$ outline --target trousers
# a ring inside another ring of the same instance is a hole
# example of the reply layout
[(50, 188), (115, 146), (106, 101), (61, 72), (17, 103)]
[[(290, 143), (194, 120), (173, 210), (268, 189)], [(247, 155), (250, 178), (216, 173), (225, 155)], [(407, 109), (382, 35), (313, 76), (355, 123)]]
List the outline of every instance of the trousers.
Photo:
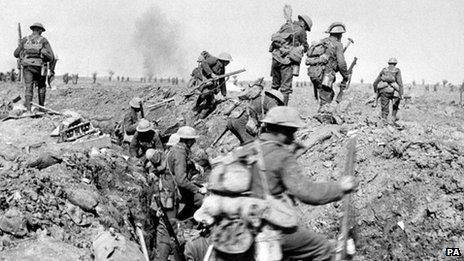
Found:
[(25, 66), (23, 70), (24, 79), (25, 83), (25, 104), (24, 104), (28, 111), (32, 110), (31, 109), (31, 103), (33, 99), (33, 93), (34, 85), (36, 84), (38, 88), (38, 103), (43, 106), (45, 102), (46, 86), (46, 76), (41, 75), (41, 66)]
[(392, 110), (393, 117), (396, 118), (396, 115), (399, 109), (400, 102), (399, 98), (394, 96), (394, 93), (385, 92), (380, 94), (381, 112), (381, 116), (383, 119), (387, 119), (389, 114), (390, 108), (389, 110), (390, 102), (390, 101), (393, 103)]
[(283, 94), (288, 94), (292, 93), (293, 68), (291, 64), (283, 64), (273, 59), (272, 62), (271, 68), (272, 84), (271, 88), (274, 89), (278, 90)]

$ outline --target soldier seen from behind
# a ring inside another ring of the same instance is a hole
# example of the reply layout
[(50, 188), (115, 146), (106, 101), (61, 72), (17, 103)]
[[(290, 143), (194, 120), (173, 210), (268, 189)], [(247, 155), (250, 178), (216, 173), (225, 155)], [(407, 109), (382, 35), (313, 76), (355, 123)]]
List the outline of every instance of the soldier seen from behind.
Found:
[(25, 85), (25, 106), (29, 115), (31, 112), (31, 103), (33, 99), (33, 89), (35, 84), (38, 86), (38, 104), (43, 106), (45, 103), (47, 70), (46, 66), (47, 62), (52, 62), (54, 59), (54, 55), (51, 47), (48, 41), (42, 34), (46, 30), (41, 23), (35, 23), (29, 28), (32, 30), (32, 34), (20, 40), (18, 46), (14, 52), (14, 56), (20, 59), (21, 64), (23, 67), (23, 74)]
[(376, 79), (373, 84), (374, 92), (379, 96), (381, 104), (381, 115), (383, 123), (387, 122), (390, 108), (390, 100), (392, 103), (392, 120), (394, 124), (398, 119), (397, 113), (399, 109), (400, 101), (403, 97), (403, 86), (401, 73), (400, 69), (396, 67), (397, 62), (397, 58), (390, 58), (388, 61), (388, 67), (384, 68), (380, 73)]

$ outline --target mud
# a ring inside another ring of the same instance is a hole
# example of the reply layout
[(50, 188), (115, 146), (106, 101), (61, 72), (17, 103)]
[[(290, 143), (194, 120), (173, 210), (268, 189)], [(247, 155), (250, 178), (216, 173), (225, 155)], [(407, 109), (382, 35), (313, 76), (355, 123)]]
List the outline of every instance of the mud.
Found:
[[(405, 107), (401, 106), (399, 125), (404, 127), (400, 130), (390, 126), (378, 127), (380, 108), (373, 108), (365, 102), (372, 96), (368, 85), (352, 85), (339, 109), (341, 117), (344, 121), (335, 134), (315, 145), (299, 159), (310, 179), (318, 181), (339, 179), (344, 166), (345, 144), (349, 135), (357, 134), (358, 140), (356, 174), (360, 181), (359, 190), (354, 194), (353, 203), (356, 210), (357, 252), (356, 260), (444, 260), (443, 251), (446, 247), (464, 247), (462, 214), (464, 209), (462, 198), (464, 190), (464, 149), (463, 108), (456, 106), (459, 94), (444, 92), (427, 92), (419, 85), (409, 93), (412, 98)], [(56, 139), (48, 136), (63, 118), (59, 116), (47, 116), (40, 119), (25, 119), (0, 123), (0, 218), (12, 213), (19, 216), (18, 223), (6, 228), (0, 222), (0, 256), (13, 259), (30, 257), (31, 252), (23, 253), (17, 250), (27, 245), (32, 249), (43, 249), (31, 254), (37, 259), (47, 251), (58, 261), (63, 253), (86, 260), (92, 258), (92, 242), (100, 232), (113, 228), (129, 240), (137, 241), (129, 220), (129, 208), (137, 221), (144, 222), (147, 232), (151, 228), (144, 208), (143, 185), (146, 181), (143, 171), (137, 166), (126, 160), (127, 149), (115, 146), (90, 155), (88, 151), (64, 150), (56, 146)], [(205, 120), (196, 120), (191, 109), (193, 99), (183, 102), (185, 87), (163, 86), (153, 84), (109, 82), (94, 85), (84, 79), (77, 85), (65, 86), (59, 84), (57, 89), (48, 91), (47, 106), (60, 111), (68, 109), (78, 112), (103, 131), (110, 132), (114, 125), (121, 121), (129, 100), (135, 95), (145, 98), (147, 105), (174, 96), (175, 102), (145, 113), (150, 120), (157, 120), (159, 130), (167, 135), (175, 131), (181, 118), (201, 131), (201, 137), (193, 150), (198, 158), (206, 151), (212, 157), (237, 145), (238, 141), (230, 134), (226, 135), (214, 150), (208, 147), (225, 127), (227, 117), (216, 112)], [(319, 207), (299, 205), (302, 219), (308, 226), (332, 239), (336, 238), (342, 213), (339, 202)], [(312, 97), (312, 89), (306, 86), (295, 88), (289, 105), (297, 107), (309, 126), (298, 133), (298, 140), (304, 143), (321, 124), (312, 117), (318, 108)], [(31, 162), (48, 153), (63, 160), (41, 170), (26, 166)], [(5, 100), (23, 92), (20, 86), (0, 82), (0, 95)], [(231, 105), (228, 100), (218, 105), (218, 112)], [(50, 244), (57, 244), (56, 252), (48, 251)]]

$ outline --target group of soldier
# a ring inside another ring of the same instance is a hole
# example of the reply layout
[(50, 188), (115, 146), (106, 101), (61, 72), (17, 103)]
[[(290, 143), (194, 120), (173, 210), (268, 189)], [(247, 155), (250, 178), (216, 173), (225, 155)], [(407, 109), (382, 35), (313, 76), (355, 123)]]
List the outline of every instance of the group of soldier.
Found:
[[(250, 188), (250, 195), (260, 198), (265, 198), (265, 187), (269, 188), (270, 196), (280, 200), (283, 195), (289, 195), (307, 204), (320, 205), (339, 200), (346, 194), (355, 190), (358, 184), (354, 177), (346, 176), (335, 182), (316, 183), (309, 181), (296, 159), (295, 133), (305, 124), (296, 109), (288, 106), (292, 89), (293, 76), (298, 75), (299, 68), (303, 55), (307, 54), (306, 64), (309, 65), (309, 75), (319, 100), (319, 112), (324, 112), (334, 97), (335, 74), (339, 72), (343, 78), (339, 89), (344, 90), (349, 82), (350, 75), (344, 57), (344, 48), (341, 42), (342, 36), (346, 31), (346, 26), (339, 22), (332, 23), (327, 30), (329, 36), (309, 47), (306, 33), (311, 31), (312, 21), (307, 15), (299, 15), (297, 21), (287, 21), (272, 37), (272, 42), (269, 50), (272, 54), (272, 63), (271, 67), (272, 83), (271, 89), (264, 90), (263, 78), (249, 85), (248, 89), (238, 97), (247, 104), (228, 120), (227, 127), (237, 138), (243, 146), (257, 140), (262, 151), (267, 179), (265, 183), (258, 178), (252, 178)], [(173, 246), (172, 236), (169, 232), (168, 226), (176, 227), (177, 220), (191, 218), (193, 214), (201, 205), (204, 197), (208, 190), (204, 185), (195, 183), (193, 177), (211, 167), (205, 153), (202, 158), (193, 160), (191, 149), (198, 137), (197, 130), (189, 126), (183, 121), (176, 132), (171, 135), (168, 141), (164, 142), (156, 125), (144, 118), (142, 100), (136, 97), (129, 102), (129, 110), (125, 116), (119, 133), (124, 141), (129, 144), (129, 152), (135, 164), (141, 164), (146, 171), (149, 185), (161, 200), (163, 213), (156, 211), (156, 215), (167, 215), (170, 220), (169, 224), (159, 221), (156, 230), (156, 240), (157, 260), (167, 260)], [(38, 86), (39, 105), (45, 105), (45, 85), (44, 64), (55, 59), (49, 43), (42, 35), (45, 30), (41, 24), (36, 23), (31, 26), (32, 34), (20, 40), (13, 56), (20, 58), (26, 87), (25, 106), (30, 113), (34, 82)], [(216, 57), (204, 51), (199, 59), (199, 66), (192, 74), (201, 82), (207, 81), (211, 84), (202, 86), (193, 109), (199, 118), (204, 118), (215, 109), (215, 96), (220, 93), (223, 98), (227, 97), (226, 79), (220, 76), (225, 75), (227, 65), (233, 60), (229, 53), (221, 53)], [(334, 250), (325, 237), (315, 233), (304, 226), (299, 225), (290, 229), (276, 228), (279, 232), (282, 251), (286, 258), (301, 260), (331, 260)], [(397, 118), (398, 106), (403, 94), (403, 89), (400, 70), (396, 67), (397, 59), (390, 59), (388, 67), (383, 69), (374, 83), (374, 90), (379, 96), (382, 106), (382, 118), (387, 119), (390, 100), (393, 102), (393, 120)], [(185, 255), (191, 260), (202, 260), (207, 250), (203, 246), (207, 246), (211, 239), (201, 238), (187, 243), (185, 247)], [(251, 168), (253, 177), (259, 177), (259, 168)]]
[(6, 81), (13, 82), (20, 81), (19, 75), (14, 68), (12, 70), (5, 73), (1, 72), (0, 73), (0, 81), (3, 82), (8, 82)]

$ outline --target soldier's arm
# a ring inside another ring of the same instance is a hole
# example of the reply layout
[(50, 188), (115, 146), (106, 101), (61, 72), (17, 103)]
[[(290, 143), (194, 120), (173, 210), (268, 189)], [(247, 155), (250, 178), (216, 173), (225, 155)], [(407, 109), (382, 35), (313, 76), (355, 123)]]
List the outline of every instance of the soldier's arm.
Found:
[(401, 73), (400, 69), (398, 69), (398, 71), (396, 75), (396, 81), (399, 86), (399, 92), (400, 96), (403, 96), (403, 85)]
[(309, 47), (309, 45), (307, 41), (307, 32), (303, 30), (301, 34), (300, 35), (300, 41), (302, 44), (304, 53), (306, 53), (308, 51)]
[(212, 71), (211, 66), (213, 66), (217, 61), (217, 59), (213, 57), (208, 57), (208, 58), (204, 60), (201, 62), (201, 66), (203, 70), (203, 72), (207, 78), (210, 78), (214, 72)]
[(373, 84), (374, 92), (377, 93), (377, 87), (381, 80), (382, 71), (381, 71), (376, 79)]
[(135, 133), (137, 125), (137, 122), (133, 123), (132, 123), (130, 114), (127, 114), (124, 119), (124, 128), (125, 132), (130, 133)]
[(23, 50), (25, 41), (26, 41), (26, 38), (22, 38), (19, 42), (18, 46), (15, 50), (14, 53), (14, 57), (16, 58), (20, 58), (21, 51)]
[(290, 193), (291, 194), (306, 204), (315, 205), (321, 205), (340, 200), (345, 193), (344, 192), (338, 183), (332, 182), (311, 182), (306, 175), (304, 175), (302, 170), (299, 166), (294, 156), (288, 156), (283, 165), (283, 175), (282, 179), (285, 186)]
[(176, 153), (176, 154), (172, 156), (175, 156), (174, 161), (174, 172), (175, 180), (178, 186), (182, 188), (192, 192), (193, 193), (197, 193), (198, 191), (198, 187), (188, 180), (187, 165), (187, 158), (185, 154), (186, 153)]
[(54, 59), (54, 54), (50, 44), (49, 44), (48, 40), (45, 40), (43, 47), (41, 51), (42, 55), (46, 58), (46, 61), (53, 61)]
[(134, 157), (139, 157), (139, 155), (138, 151), (139, 147), (137, 133), (133, 136), (133, 137), (130, 144), (129, 151), (131, 156)]
[(347, 81), (349, 76), (349, 74), (346, 61), (344, 56), (343, 49), (343, 45), (339, 42), (337, 42), (336, 48), (335, 48), (338, 67), (340, 73), (345, 81)]

